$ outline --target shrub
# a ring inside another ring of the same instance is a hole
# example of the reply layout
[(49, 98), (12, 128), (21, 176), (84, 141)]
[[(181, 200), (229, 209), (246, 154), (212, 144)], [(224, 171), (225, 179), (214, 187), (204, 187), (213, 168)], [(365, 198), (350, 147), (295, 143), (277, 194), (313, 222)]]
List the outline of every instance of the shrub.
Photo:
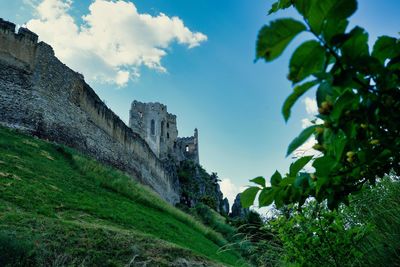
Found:
[(34, 266), (35, 264), (33, 252), (33, 244), (25, 240), (21, 240), (17, 238), (15, 234), (13, 233), (2, 231), (0, 234), (0, 266)]
[(222, 235), (230, 241), (232, 241), (233, 238), (236, 233), (236, 229), (228, 224), (227, 225), (226, 219), (213, 210), (208, 206), (200, 203), (201, 204), (196, 205), (194, 209), (195, 213), (195, 216), (200, 219), (203, 223)]

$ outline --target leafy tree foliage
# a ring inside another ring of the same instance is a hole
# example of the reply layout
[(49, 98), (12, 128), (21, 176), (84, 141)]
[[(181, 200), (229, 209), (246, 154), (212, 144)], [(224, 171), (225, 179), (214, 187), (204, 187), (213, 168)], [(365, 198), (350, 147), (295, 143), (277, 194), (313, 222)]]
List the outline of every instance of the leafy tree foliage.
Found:
[(299, 211), (298, 204), (286, 205), (279, 209), (272, 209), (273, 214), (257, 229), (253, 229), (252, 236), (252, 250), (250, 256), (256, 266), (383, 266), (393, 266), (400, 261), (400, 255), (398, 249), (400, 245), (400, 204), (400, 179), (393, 176), (380, 179), (376, 186), (366, 186), (360, 193), (350, 196), (350, 206), (340, 205), (337, 210), (332, 211), (327, 208), (326, 201), (319, 203), (315, 200), (308, 200)]
[[(323, 123), (313, 125), (303, 130), (289, 145), (287, 155), (291, 154), (313, 135), (318, 142), (313, 148), (322, 152), (320, 157), (307, 156), (298, 159), (291, 166), (288, 174), (282, 175), (277, 171), (271, 178), (271, 186), (266, 186), (264, 178), (259, 177), (252, 180), (256, 185), (249, 188), (242, 193), (242, 203), (245, 208), (253, 204), (258, 193), (260, 206), (266, 206), (274, 202), (277, 207), (281, 207), (285, 204), (296, 203), (303, 204), (308, 197), (314, 197), (319, 202), (326, 200), (329, 209), (336, 209), (340, 203), (348, 203), (350, 194), (360, 191), (365, 184), (375, 184), (377, 177), (382, 177), (390, 172), (399, 173), (400, 169), (400, 40), (394, 37), (380, 36), (370, 50), (368, 43), (368, 33), (362, 28), (358, 26), (348, 30), (348, 19), (357, 9), (357, 0), (278, 0), (268, 13), (273, 13), (285, 8), (294, 7), (303, 18), (303, 22), (288, 18), (278, 19), (260, 29), (256, 45), (256, 58), (269, 62), (280, 56), (288, 45), (297, 35), (307, 32), (312, 34), (313, 39), (306, 41), (297, 47), (290, 59), (288, 79), (292, 82), (294, 89), (283, 105), (282, 112), (285, 120), (289, 120), (291, 108), (302, 95), (312, 88), (316, 88), (316, 98), (319, 112), (317, 116)], [(309, 161), (316, 170), (312, 173), (300, 172)]]
[(305, 205), (301, 212), (296, 209), (294, 205), (290, 205), (284, 209), (281, 210), (281, 214), (267, 223), (264, 227), (272, 232), (279, 240), (284, 251), (279, 255), (281, 259), (282, 265), (296, 264), (300, 266), (360, 266), (355, 262), (359, 262), (363, 255), (356, 244), (360, 242), (368, 232), (369, 228), (359, 225), (347, 226), (345, 218), (342, 214), (336, 211), (332, 212), (328, 210), (324, 204), (318, 204), (315, 200)]

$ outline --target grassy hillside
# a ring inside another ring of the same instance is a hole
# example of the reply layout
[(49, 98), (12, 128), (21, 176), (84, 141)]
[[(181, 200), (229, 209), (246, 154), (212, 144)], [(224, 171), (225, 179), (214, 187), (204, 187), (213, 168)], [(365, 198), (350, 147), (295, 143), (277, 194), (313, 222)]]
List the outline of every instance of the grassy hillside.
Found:
[(1, 265), (10, 260), (20, 261), (21, 265), (43, 265), (58, 266), (62, 265), (109, 266), (184, 266), (188, 263), (210, 266), (217, 265), (243, 266), (243, 261), (235, 251), (218, 253), (218, 248), (226, 243), (222, 236), (201, 224), (191, 217), (167, 204), (150, 190), (131, 180), (131, 178), (114, 169), (106, 167), (68, 148), (40, 140), (0, 127), (0, 241)]

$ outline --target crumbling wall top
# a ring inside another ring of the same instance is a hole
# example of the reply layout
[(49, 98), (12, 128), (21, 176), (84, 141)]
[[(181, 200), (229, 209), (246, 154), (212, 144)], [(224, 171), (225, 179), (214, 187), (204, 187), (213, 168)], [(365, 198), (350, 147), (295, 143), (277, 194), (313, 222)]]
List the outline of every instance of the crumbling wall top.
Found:
[(1, 18), (0, 19), (0, 30), (2, 30), (4, 32), (10, 32), (15, 33), (16, 24), (15, 26), (15, 24), (8, 21), (6, 21)]
[(17, 35), (19, 38), (31, 41), (33, 43), (37, 43), (38, 41), (38, 35), (31, 31), (26, 28), (20, 27)]
[(27, 29), (28, 28), (21, 27), (18, 29), (18, 33), (15, 33), (16, 28), (15, 24), (8, 21), (6, 21), (1, 18), (0, 19), (0, 30), (4, 33), (9, 35), (13, 35), (14, 37), (15, 38), (21, 41), (27, 41), (32, 43), (35, 44), (38, 42), (38, 35)]

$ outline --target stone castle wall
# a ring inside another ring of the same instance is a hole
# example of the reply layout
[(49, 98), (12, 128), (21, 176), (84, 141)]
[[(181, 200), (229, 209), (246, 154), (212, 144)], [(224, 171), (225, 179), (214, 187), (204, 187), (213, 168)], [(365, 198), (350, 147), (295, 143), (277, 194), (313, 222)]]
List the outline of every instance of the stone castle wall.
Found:
[(43, 42), (37, 43), (37, 35), (23, 28), (16, 34), (14, 24), (0, 20), (0, 123), (7, 126), (21, 129), (47, 139), (68, 145), (96, 158), (100, 161), (111, 165), (125, 171), (151, 187), (166, 200), (171, 203), (176, 203), (179, 199), (179, 183), (173, 168), (158, 158), (143, 139), (129, 127), (102, 102), (90, 86), (84, 82), (83, 76), (70, 69), (56, 58), (52, 48)]

